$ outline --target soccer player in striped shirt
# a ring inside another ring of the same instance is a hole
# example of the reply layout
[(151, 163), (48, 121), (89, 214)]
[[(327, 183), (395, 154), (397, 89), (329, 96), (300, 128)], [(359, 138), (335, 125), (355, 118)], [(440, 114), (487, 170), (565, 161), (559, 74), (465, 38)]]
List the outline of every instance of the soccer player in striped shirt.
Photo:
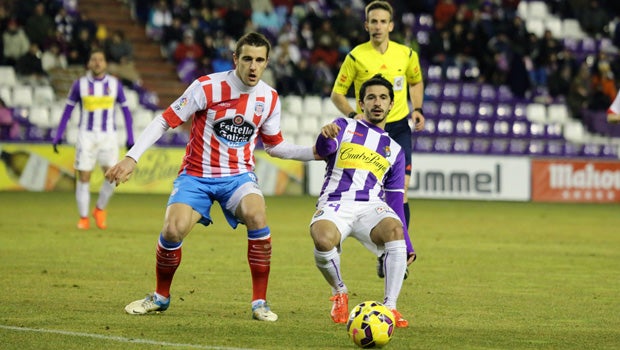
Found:
[(254, 173), (255, 160), (253, 152), (259, 139), (263, 142), (267, 153), (275, 157), (305, 161), (316, 159), (313, 146), (303, 147), (287, 143), (283, 140), (280, 128), (281, 106), (278, 93), (260, 79), (269, 60), (270, 42), (261, 34), (253, 32), (245, 35), (238, 40), (233, 57), (235, 66), (234, 70), (203, 76), (194, 81), (178, 99), (147, 126), (125, 158), (107, 172), (106, 177), (109, 181), (119, 183), (125, 182), (133, 171), (142, 154), (171, 127), (175, 128), (193, 118), (190, 137), (179, 173), (170, 196), (156, 251), (156, 291), (145, 299), (132, 302), (126, 306), (125, 311), (130, 314), (142, 314), (165, 311), (170, 305), (170, 288), (174, 274), (181, 261), (181, 249), (183, 241), (197, 222), (206, 226), (212, 223), (210, 210), (214, 201), (218, 201), (229, 224), (235, 229), (239, 223), (246, 225), (248, 242), (247, 256), (252, 278), (252, 318), (262, 321), (276, 321), (278, 317), (265, 302), (270, 269), (271, 247), (270, 229), (267, 225), (265, 203)]
[(335, 323), (346, 323), (349, 315), (347, 288), (343, 280), (340, 265), (340, 255), (343, 241), (348, 237), (355, 238), (370, 251), (378, 256), (383, 254), (383, 272), (385, 279), (384, 304), (394, 312), (397, 327), (407, 327), (408, 323), (395, 308), (403, 282), (403, 276), (408, 265), (407, 255), (416, 255), (408, 235), (403, 208), (404, 195), (405, 155), (400, 145), (384, 131), (387, 116), (394, 104), (394, 91), (390, 82), (378, 74), (362, 84), (359, 93), (359, 106), (364, 116), (361, 120), (340, 118), (324, 128), (334, 125), (340, 130), (334, 139), (320, 134), (315, 145), (317, 154), (327, 161), (325, 179), (317, 204), (317, 209), (311, 221), (310, 232), (315, 245), (314, 254), (316, 265), (332, 289), (332, 305), (331, 316)]
[[(77, 140), (75, 146), (76, 153), (74, 167), (77, 171), (78, 177), (76, 185), (76, 199), (78, 211), (80, 218), (77, 225), (78, 229), (89, 229), (90, 225), (88, 214), (90, 202), (90, 181), (92, 172), (98, 161), (104, 173), (113, 165), (118, 162), (119, 148), (117, 136), (115, 109), (116, 104), (120, 105), (124, 117), (127, 136), (126, 143), (128, 149), (133, 143), (132, 118), (120, 80), (106, 73), (107, 63), (105, 55), (103, 51), (96, 49), (91, 52), (87, 65), (88, 71), (86, 75), (81, 77), (74, 82), (68, 96), (63, 114), (59, 123), (53, 142), (54, 153), (58, 153), (58, 144), (60, 144), (73, 110), (80, 103), (80, 109)], [(100, 189), (98, 199), (92, 214), (98, 228), (103, 229), (107, 228), (107, 211), (105, 210), (114, 191), (114, 184), (104, 181)]]

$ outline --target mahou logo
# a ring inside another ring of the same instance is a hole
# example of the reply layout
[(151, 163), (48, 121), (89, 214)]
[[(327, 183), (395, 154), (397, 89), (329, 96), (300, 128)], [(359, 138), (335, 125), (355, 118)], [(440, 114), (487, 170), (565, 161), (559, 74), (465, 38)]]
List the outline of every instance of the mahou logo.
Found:
[(532, 199), (540, 201), (596, 202), (620, 202), (620, 162), (574, 161), (549, 161), (533, 160), (532, 165)]

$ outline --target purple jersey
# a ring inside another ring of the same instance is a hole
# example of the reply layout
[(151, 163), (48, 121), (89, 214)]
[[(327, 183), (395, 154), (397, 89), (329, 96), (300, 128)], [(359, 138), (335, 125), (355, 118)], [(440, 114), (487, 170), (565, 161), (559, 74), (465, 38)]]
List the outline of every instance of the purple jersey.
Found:
[(346, 118), (340, 118), (333, 121), (341, 128), (335, 139), (329, 138), (319, 135), (315, 146), (318, 154), (326, 160), (326, 167), (325, 178), (317, 204), (317, 208), (323, 207), (327, 202), (358, 201), (366, 201), (380, 199), (386, 202), (396, 213), (401, 219), (409, 252), (414, 252), (406, 229), (403, 206), (405, 181), (405, 155), (400, 145), (395, 141), (382, 129), (363, 120), (357, 120)]

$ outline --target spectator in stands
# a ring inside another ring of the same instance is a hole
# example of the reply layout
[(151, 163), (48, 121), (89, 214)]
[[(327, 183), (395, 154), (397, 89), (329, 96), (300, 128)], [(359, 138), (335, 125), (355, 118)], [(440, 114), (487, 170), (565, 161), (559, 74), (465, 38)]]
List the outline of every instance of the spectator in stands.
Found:
[(183, 23), (180, 18), (174, 16), (171, 25), (164, 27), (163, 34), (161, 40), (161, 46), (162, 56), (168, 59), (173, 60), (173, 54), (175, 51), (177, 46), (183, 39), (184, 28), (183, 27)]
[(313, 91), (314, 79), (314, 74), (313, 69), (310, 65), (308, 59), (303, 56), (298, 63), (294, 68), (295, 69), (294, 78), (295, 76), (296, 88), (297, 94), (304, 96), (309, 94), (314, 95), (318, 94), (322, 91)]
[(72, 39), (75, 19), (67, 13), (67, 11), (64, 7), (60, 7), (54, 18), (55, 28), (56, 28), (56, 32), (60, 32), (62, 34), (63, 38), (66, 42), (70, 42)]
[(169, 8), (166, 0), (158, 0), (153, 7), (150, 9), (148, 19), (146, 25), (146, 33), (148, 37), (158, 42), (160, 41), (163, 35), (164, 27), (171, 25), (172, 21), (172, 13)]
[(45, 11), (45, 7), (44, 3), (37, 3), (34, 9), (34, 13), (30, 16), (25, 24), (25, 30), (30, 41), (36, 43), (40, 48), (44, 45), (48, 39), (55, 31), (55, 24), (53, 20)]
[(448, 29), (454, 17), (457, 12), (458, 7), (453, 0), (438, 0), (437, 4), (435, 7), (433, 15), (435, 29), (438, 30)]
[(184, 33), (182, 42), (178, 44), (173, 55), (174, 62), (178, 64), (185, 60), (197, 60), (201, 58), (203, 54), (201, 46), (196, 42), (194, 38), (194, 33), (190, 30), (184, 31)]
[(601, 7), (598, 0), (590, 0), (588, 5), (578, 14), (580, 15), (579, 19), (582, 29), (590, 36), (596, 37), (600, 37), (603, 33), (605, 26), (609, 23), (610, 19), (605, 9)]
[(354, 46), (362, 42), (358, 42), (359, 37), (365, 34), (362, 26), (359, 21), (359, 15), (354, 13), (351, 4), (345, 4), (333, 15), (331, 17), (335, 31), (340, 34), (340, 36), (345, 38)]
[(230, 35), (236, 40), (241, 37), (244, 33), (247, 20), (251, 18), (247, 13), (240, 9), (239, 5), (238, 0), (233, 0), (230, 5), (223, 17), (223, 28), (226, 33)]
[(316, 45), (314, 49), (311, 53), (310, 60), (312, 64), (316, 64), (321, 60), (334, 69), (337, 66), (339, 57), (338, 50), (338, 37), (336, 33), (333, 29), (331, 21), (327, 19), (322, 22), (321, 27), (314, 31), (314, 41)]
[(262, 11), (253, 11), (251, 17), (252, 21), (256, 27), (261, 33), (265, 34), (273, 41), (275, 41), (280, 30), (282, 24), (278, 16), (273, 9), (273, 7), (268, 7)]
[(276, 55), (274, 51), (275, 60), (271, 65), (275, 75), (276, 89), (282, 97), (296, 92), (297, 85), (296, 82), (297, 78), (295, 75), (295, 63), (291, 59), (288, 52), (281, 49)]
[(140, 76), (134, 64), (133, 49), (131, 42), (125, 38), (125, 33), (121, 30), (116, 30), (104, 43), (104, 51), (108, 60), (108, 72), (117, 77), (127, 86), (132, 86), (135, 84), (140, 84)]
[(200, 16), (192, 16), (188, 24), (185, 28), (184, 33), (188, 32), (188, 31), (192, 33), (195, 42), (200, 44), (203, 40), (206, 32), (207, 25)]
[(591, 81), (592, 87), (594, 92), (590, 102), (590, 109), (597, 110), (605, 110), (616, 97), (617, 89), (614, 76), (609, 62), (606, 56), (599, 54), (597, 62), (595, 65), (595, 70), (592, 75)]
[(450, 31), (447, 27), (442, 29), (436, 29), (430, 34), (429, 43), (426, 49), (426, 56), (429, 57), (432, 64), (441, 66), (444, 75), (448, 66), (454, 65), (454, 52), (455, 54), (453, 39)]
[(43, 53), (41, 57), (41, 61), (43, 70), (49, 74), (54, 70), (59, 69), (66, 69), (68, 66), (67, 58), (61, 51), (57, 43), (51, 43), (48, 47)]
[(300, 26), (298, 35), (299, 41), (299, 46), (301, 50), (309, 54), (313, 50), (315, 46), (314, 37), (314, 32), (310, 21), (303, 21)]
[(575, 75), (572, 79), (570, 85), (567, 97), (567, 104), (572, 116), (577, 119), (582, 119), (582, 111), (588, 107), (590, 97), (592, 88), (591, 81), (590, 68), (585, 60), (579, 67)]
[(39, 47), (35, 42), (31, 42), (28, 51), (22, 56), (18, 60), (15, 67), (16, 72), (21, 81), (26, 84), (33, 86), (45, 85), (49, 85), (49, 78), (46, 71), (43, 69), (41, 57), (41, 53)]
[(189, 21), (191, 16), (191, 14), (188, 1), (184, 0), (173, 0), (172, 2), (170, 11), (171, 11), (173, 18), (175, 17), (179, 18), (185, 23)]
[(95, 39), (91, 34), (88, 28), (82, 26), (77, 34), (69, 44), (67, 56), (67, 60), (69, 65), (77, 65), (84, 66), (87, 62), (89, 58), (92, 47), (97, 44)]
[(293, 41), (287, 36), (280, 36), (278, 43), (273, 50), (274, 57), (278, 57), (283, 53), (287, 55), (288, 60), (290, 60), (293, 64), (297, 64), (301, 58), (301, 53), (295, 41)]
[(19, 58), (25, 54), (28, 50), (30, 45), (30, 41), (22, 28), (18, 24), (17, 19), (9, 19), (7, 26), (7, 30), (2, 34), (4, 60), (7, 65), (14, 66)]
[(86, 13), (80, 12), (78, 17), (75, 23), (72, 38), (73, 41), (76, 35), (82, 31), (82, 29), (86, 29), (89, 33), (90, 37), (95, 37), (97, 30), (97, 26), (96, 22), (88, 17)]

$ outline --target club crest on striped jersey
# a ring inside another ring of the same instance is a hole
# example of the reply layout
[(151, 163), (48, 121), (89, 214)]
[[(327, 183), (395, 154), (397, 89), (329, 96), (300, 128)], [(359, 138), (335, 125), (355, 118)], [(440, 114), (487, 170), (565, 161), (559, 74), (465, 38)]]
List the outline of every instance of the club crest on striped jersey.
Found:
[(243, 115), (237, 113), (237, 115), (216, 121), (213, 127), (215, 135), (217, 136), (218, 140), (224, 143), (229, 147), (242, 147), (248, 143), (255, 132), (256, 127), (252, 124), (246, 121)]
[(255, 115), (260, 116), (262, 115), (265, 109), (265, 104), (262, 102), (256, 102), (254, 109), (254, 111)]
[(385, 146), (383, 150), (384, 152), (384, 156), (386, 157), (390, 157), (391, 155), (391, 150), (389, 146)]
[(314, 215), (313, 217), (316, 218), (322, 216), (324, 214), (324, 210), (320, 209), (321, 210), (317, 210)]

